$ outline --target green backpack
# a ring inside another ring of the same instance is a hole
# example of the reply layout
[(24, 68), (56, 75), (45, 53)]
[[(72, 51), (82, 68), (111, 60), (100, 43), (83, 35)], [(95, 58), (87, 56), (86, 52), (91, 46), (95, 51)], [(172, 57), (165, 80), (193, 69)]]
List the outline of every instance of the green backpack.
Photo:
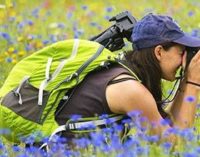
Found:
[(25, 137), (37, 131), (42, 132), (43, 136), (50, 136), (55, 129), (59, 127), (55, 120), (55, 111), (60, 101), (68, 90), (74, 87), (83, 80), (88, 73), (107, 62), (116, 62), (116, 55), (96, 42), (85, 40), (73, 39), (58, 42), (42, 49), (20, 61), (12, 70), (9, 75), (4, 84), (0, 90), (1, 105), (0, 106), (0, 128), (7, 128), (11, 130), (11, 134), (5, 136), (7, 139), (14, 142), (20, 142), (20, 137)]

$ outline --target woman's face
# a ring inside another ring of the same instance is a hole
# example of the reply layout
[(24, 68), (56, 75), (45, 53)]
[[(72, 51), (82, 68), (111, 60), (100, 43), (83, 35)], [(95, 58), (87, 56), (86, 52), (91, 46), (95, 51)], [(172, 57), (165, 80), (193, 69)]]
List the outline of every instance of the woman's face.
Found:
[(183, 59), (183, 55), (185, 51), (185, 46), (179, 45), (178, 44), (171, 47), (167, 50), (165, 50), (161, 45), (159, 52), (160, 50), (159, 55), (161, 56), (157, 56), (157, 58), (159, 61), (160, 66), (161, 68), (162, 74), (162, 78), (169, 81), (173, 81), (175, 80), (175, 76), (177, 71), (182, 64)]

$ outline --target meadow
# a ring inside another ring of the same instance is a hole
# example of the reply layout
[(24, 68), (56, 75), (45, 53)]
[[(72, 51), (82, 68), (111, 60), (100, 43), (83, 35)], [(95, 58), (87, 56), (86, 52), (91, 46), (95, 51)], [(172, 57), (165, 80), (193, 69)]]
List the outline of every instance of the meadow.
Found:
[[(178, 22), (183, 30), (189, 34), (196, 37), (200, 37), (200, 4), (199, 0), (124, 0), (75, 0), (18, 0), (0, 0), (0, 87), (1, 87), (13, 66), (27, 56), (42, 48), (58, 41), (75, 38), (88, 39), (98, 34), (106, 29), (113, 24), (107, 20), (121, 12), (128, 10), (138, 20), (148, 13), (154, 13), (170, 15)], [(141, 131), (135, 131), (130, 139), (123, 144), (120, 143), (119, 132), (121, 128), (119, 125), (112, 129), (104, 129), (91, 135), (91, 141), (83, 138), (77, 140), (77, 150), (71, 150), (63, 149), (62, 140), (64, 139), (57, 138), (56, 143), (49, 152), (49, 154), (40, 151), (34, 147), (26, 149), (20, 146), (10, 144), (0, 137), (0, 157), (15, 156), (21, 157), (30, 156), (119, 156), (128, 156), (132, 157), (137, 156), (176, 156), (193, 157), (200, 156), (199, 136), (199, 112), (196, 116), (195, 128), (183, 130), (172, 129), (165, 135), (174, 134), (183, 138), (176, 148), (172, 148), (171, 142), (160, 142), (158, 136), (153, 136), (147, 135), (145, 130), (138, 124), (131, 122), (133, 129)], [(173, 84), (168, 82), (164, 82), (164, 87), (167, 95)], [(109, 144), (105, 144), (104, 137), (105, 133), (109, 140)], [(132, 48), (129, 42), (128, 46), (123, 48), (122, 51)], [(140, 117), (136, 112), (132, 115), (134, 119)], [(0, 129), (0, 135), (8, 133), (4, 130)], [(162, 125), (167, 125), (164, 121)]]

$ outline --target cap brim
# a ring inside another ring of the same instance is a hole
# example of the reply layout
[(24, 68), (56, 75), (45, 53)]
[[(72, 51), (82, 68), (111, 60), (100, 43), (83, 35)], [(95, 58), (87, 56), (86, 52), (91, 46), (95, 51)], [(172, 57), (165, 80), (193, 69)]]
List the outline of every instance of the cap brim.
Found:
[(200, 38), (193, 37), (185, 34), (184, 36), (178, 39), (173, 41), (173, 42), (184, 45), (190, 47), (200, 47)]

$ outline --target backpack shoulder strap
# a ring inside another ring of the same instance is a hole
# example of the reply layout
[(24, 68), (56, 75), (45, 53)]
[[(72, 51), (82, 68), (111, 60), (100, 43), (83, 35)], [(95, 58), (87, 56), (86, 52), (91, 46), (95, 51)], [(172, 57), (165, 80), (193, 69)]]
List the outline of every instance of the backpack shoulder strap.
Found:
[(118, 61), (118, 65), (119, 64), (129, 71), (130, 73), (133, 78), (141, 83), (142, 82), (138, 77), (132, 70), (122, 63)]

